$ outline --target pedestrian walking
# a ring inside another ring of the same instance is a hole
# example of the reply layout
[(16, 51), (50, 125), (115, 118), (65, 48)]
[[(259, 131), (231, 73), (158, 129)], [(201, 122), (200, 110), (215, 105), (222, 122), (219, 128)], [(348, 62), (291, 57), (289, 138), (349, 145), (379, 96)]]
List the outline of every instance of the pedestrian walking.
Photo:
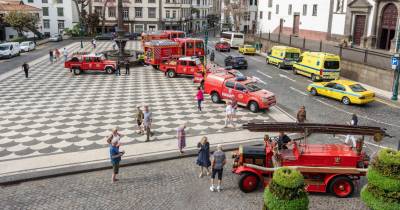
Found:
[(130, 73), (130, 66), (128, 58), (126, 61), (125, 59), (125, 66), (126, 72), (125, 70), (125, 75), (129, 75)]
[(236, 120), (235, 119), (237, 120), (237, 114), (238, 104), (236, 98), (233, 98), (231, 103), (232, 109), (232, 120)]
[[(352, 147), (356, 147), (356, 137), (353, 135), (347, 135), (345, 140), (345, 144), (347, 144), (348, 146), (350, 139), (352, 142)], [(358, 117), (354, 112), (352, 115), (352, 118), (350, 122), (350, 125), (355, 126), (359, 125), (358, 124)]]
[(53, 63), (53, 61), (54, 55), (53, 50), (49, 50), (49, 58), (51, 63)]
[(225, 111), (226, 112), (225, 119), (225, 126), (223, 127), (227, 128), (229, 124), (232, 124), (234, 128), (235, 126), (235, 125), (233, 121), (232, 115), (233, 113), (233, 109), (232, 104), (229, 100), (227, 103), (227, 105)]
[(54, 51), (55, 56), (55, 60), (58, 61), (61, 55), (60, 51), (58, 51), (60, 50), (56, 48)]
[(186, 137), (185, 130), (186, 126), (184, 123), (182, 126), (178, 127), (177, 132), (178, 146), (180, 153), (180, 154), (184, 154), (183, 149), (184, 148), (186, 147)]
[(138, 134), (144, 134), (143, 127), (142, 128), (143, 124), (144, 114), (142, 110), (141, 111), (140, 106), (137, 106), (137, 111), (136, 116), (138, 128)]
[(197, 147), (199, 148), (198, 157), (196, 162), (200, 167), (201, 171), (199, 175), (200, 178), (203, 177), (204, 173), (204, 167), (206, 170), (206, 175), (208, 176), (210, 175), (209, 168), (211, 165), (210, 157), (209, 144), (207, 137), (204, 136), (198, 144)]
[(111, 162), (113, 169), (112, 177), (111, 178), (111, 182), (114, 183), (117, 181), (118, 181), (117, 176), (119, 173), (119, 163), (120, 165), (121, 158), (125, 153), (124, 151), (120, 151), (119, 149), (118, 142), (113, 140), (110, 145), (110, 150), (109, 148)]
[(121, 74), (120, 70), (121, 62), (120, 60), (117, 60), (117, 63), (115, 72), (116, 76), (120, 76)]
[(152, 136), (151, 126), (152, 120), (152, 113), (150, 111), (148, 106), (146, 106), (148, 105), (144, 106), (144, 110), (143, 117), (144, 115), (143, 122), (144, 129), (146, 133), (146, 141), (148, 141), (150, 140), (150, 136)]
[(202, 110), (202, 106), (201, 108), (202, 102), (204, 99), (203, 91), (202, 91), (201, 87), (198, 87), (198, 92), (197, 90), (196, 98), (198, 105), (198, 111), (201, 112)]
[(96, 48), (96, 39), (92, 39), (92, 45), (95, 50)]
[(118, 127), (115, 127), (112, 131), (112, 133), (108, 136), (107, 141), (108, 144), (112, 144), (110, 143), (114, 141), (117, 142), (117, 146), (119, 147), (120, 145), (120, 141), (123, 136), (122, 134), (118, 132)]
[(24, 62), (22, 66), (22, 68), (25, 74), (25, 77), (28, 78), (29, 65), (25, 62)]
[[(219, 143), (217, 146), (217, 151), (214, 152), (211, 164), (212, 171), (211, 180), (211, 185), (210, 189), (213, 193), (216, 189), (219, 192), (223, 189), (221, 185), (222, 183), (222, 178), (224, 165), (226, 164), (226, 158), (225, 154), (222, 150), (222, 147)], [(218, 184), (216, 188), (215, 187), (215, 180), (216, 174), (218, 177)]]
[(63, 51), (64, 61), (67, 61), (68, 57), (68, 52), (66, 48), (64, 46)]
[(297, 122), (299, 123), (303, 123), (307, 120), (306, 117), (306, 113), (305, 106), (301, 106), (298, 112), (297, 113)]

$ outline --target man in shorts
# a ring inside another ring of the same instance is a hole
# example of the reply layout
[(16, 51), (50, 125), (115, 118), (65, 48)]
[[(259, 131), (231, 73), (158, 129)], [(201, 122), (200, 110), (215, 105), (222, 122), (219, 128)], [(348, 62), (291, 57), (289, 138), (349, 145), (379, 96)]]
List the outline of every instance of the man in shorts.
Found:
[(119, 172), (119, 165), (121, 160), (121, 156), (125, 155), (124, 154), (124, 152), (122, 150), (120, 153), (118, 145), (118, 141), (114, 140), (111, 142), (110, 149), (110, 157), (113, 169), (112, 179), (112, 183), (113, 183), (119, 180), (116, 177)]
[[(223, 168), (226, 163), (226, 158), (225, 154), (222, 150), (222, 147), (219, 143), (217, 146), (217, 151), (215, 151), (213, 155), (213, 159), (211, 165), (212, 170), (211, 181), (211, 185), (210, 189), (213, 193), (216, 189), (219, 193), (222, 189), (221, 184), (222, 180)], [(215, 176), (218, 175), (218, 184), (216, 188), (214, 184)]]
[(144, 134), (143, 128), (142, 126), (144, 117), (144, 113), (143, 112), (140, 108), (140, 106), (137, 106), (137, 111), (136, 116), (138, 128), (139, 131), (137, 132), (140, 134)]

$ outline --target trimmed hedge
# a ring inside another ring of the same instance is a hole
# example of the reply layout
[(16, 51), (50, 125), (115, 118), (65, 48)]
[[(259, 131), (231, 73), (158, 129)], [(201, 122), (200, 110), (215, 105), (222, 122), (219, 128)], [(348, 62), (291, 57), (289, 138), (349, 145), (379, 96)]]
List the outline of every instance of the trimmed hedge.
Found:
[(368, 171), (367, 175), (368, 183), (375, 186), (379, 186), (382, 189), (388, 191), (400, 191), (400, 180), (389, 177), (384, 176), (379, 173), (378, 171), (373, 168), (370, 168)]
[(379, 159), (383, 164), (392, 165), (400, 165), (400, 152), (394, 151), (396, 150), (388, 149), (382, 149), (378, 154)]
[(367, 187), (364, 187), (361, 191), (361, 196), (362, 200), (366, 203), (367, 206), (373, 210), (399, 210), (400, 208), (400, 203), (397, 202), (395, 203), (388, 202), (379, 197), (377, 197), (372, 193), (367, 190)]
[(304, 183), (300, 186), (296, 188), (288, 188), (278, 185), (275, 181), (271, 181), (271, 183), (269, 183), (269, 188), (270, 192), (281, 199), (285, 200), (289, 200), (296, 199), (307, 196), (306, 194), (305, 187)]
[(300, 172), (299, 171), (288, 168), (282, 167), (284, 168), (280, 168), (274, 172), (274, 174), (272, 180), (276, 182), (277, 184), (286, 188), (297, 188), (302, 186), (303, 184), (304, 186), (304, 178)]
[(284, 200), (280, 199), (272, 193), (271, 193), (269, 189), (267, 188), (264, 193), (264, 198), (265, 206), (270, 210), (307, 210), (308, 208), (309, 201), (307, 196), (300, 198), (292, 200)]
[(391, 164), (387, 164), (383, 162), (382, 162), (380, 158), (377, 158), (380, 156), (377, 156), (373, 158), (370, 169), (371, 168), (373, 168), (376, 170), (382, 175), (387, 177), (391, 177), (395, 178), (400, 179), (400, 165)]

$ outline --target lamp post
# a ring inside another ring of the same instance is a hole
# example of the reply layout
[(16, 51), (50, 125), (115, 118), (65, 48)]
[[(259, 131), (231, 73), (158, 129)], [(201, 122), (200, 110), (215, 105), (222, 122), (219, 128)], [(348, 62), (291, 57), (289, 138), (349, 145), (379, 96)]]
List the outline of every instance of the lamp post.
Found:
[(204, 59), (204, 63), (205, 67), (207, 66), (207, 62), (208, 46), (208, 36), (207, 23), (205, 26), (205, 39), (204, 37), (205, 44), (205, 48), (204, 53), (205, 51), (204, 55), (205, 53)]

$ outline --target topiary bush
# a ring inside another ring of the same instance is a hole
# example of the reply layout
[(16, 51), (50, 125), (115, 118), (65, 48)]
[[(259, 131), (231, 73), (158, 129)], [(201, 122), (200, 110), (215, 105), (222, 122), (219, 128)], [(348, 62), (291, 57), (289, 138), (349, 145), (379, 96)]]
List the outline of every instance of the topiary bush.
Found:
[(309, 202), (307, 194), (305, 190), (305, 186), (304, 179), (302, 175), (299, 171), (292, 169), (283, 167), (275, 171), (272, 179), (268, 186), (264, 192), (264, 204), (266, 209), (271, 210), (307, 210)]
[(367, 206), (374, 210), (400, 210), (400, 152), (395, 151), (391, 149), (382, 149), (378, 154), (372, 161), (367, 173), (368, 184), (361, 190), (361, 199), (365, 202)]

